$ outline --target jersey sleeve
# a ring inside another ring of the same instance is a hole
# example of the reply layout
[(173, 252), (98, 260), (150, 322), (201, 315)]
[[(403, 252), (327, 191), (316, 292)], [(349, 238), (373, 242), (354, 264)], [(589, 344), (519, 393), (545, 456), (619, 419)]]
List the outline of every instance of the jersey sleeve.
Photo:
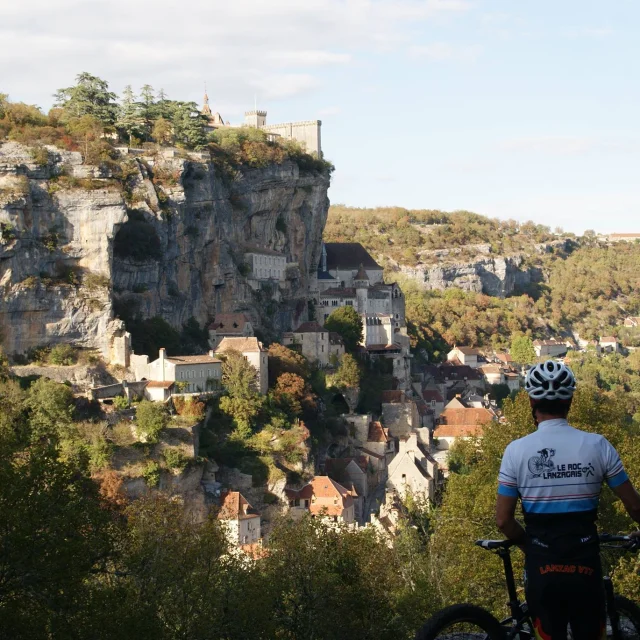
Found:
[(508, 446), (505, 451), (502, 460), (498, 478), (498, 494), (510, 497), (518, 497), (517, 474), (515, 467), (512, 450), (512, 446)]
[(609, 442), (606, 438), (602, 438), (602, 451), (603, 461), (604, 477), (609, 487), (614, 488), (628, 480), (628, 476), (624, 469), (618, 453), (614, 447)]

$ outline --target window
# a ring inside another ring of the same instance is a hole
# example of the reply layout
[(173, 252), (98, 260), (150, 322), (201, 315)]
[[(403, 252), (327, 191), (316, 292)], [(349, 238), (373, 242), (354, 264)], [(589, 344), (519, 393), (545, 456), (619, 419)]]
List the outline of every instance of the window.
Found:
[(322, 345), (321, 348), (321, 352), (324, 353), (324, 345)]
[(402, 474), (402, 478), (401, 479), (403, 484), (407, 483), (406, 482), (406, 474)]
[(337, 307), (338, 305), (338, 301), (336, 300), (332, 300), (332, 305), (333, 307)]
[(351, 300), (346, 300), (346, 305), (354, 306), (353, 305), (353, 301)]

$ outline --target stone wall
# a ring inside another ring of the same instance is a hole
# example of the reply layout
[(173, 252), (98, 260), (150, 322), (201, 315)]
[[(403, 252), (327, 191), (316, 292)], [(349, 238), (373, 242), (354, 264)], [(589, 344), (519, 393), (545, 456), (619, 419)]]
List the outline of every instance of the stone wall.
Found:
[(310, 121), (268, 125), (264, 125), (261, 129), (267, 132), (276, 134), (285, 139), (299, 141), (308, 153), (316, 153), (318, 157), (322, 157), (321, 135), (321, 121), (316, 120)]

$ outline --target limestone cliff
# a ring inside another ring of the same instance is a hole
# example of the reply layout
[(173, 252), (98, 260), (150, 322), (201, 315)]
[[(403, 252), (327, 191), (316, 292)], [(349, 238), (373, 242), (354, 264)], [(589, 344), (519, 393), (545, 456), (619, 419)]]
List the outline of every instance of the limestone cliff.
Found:
[(467, 262), (451, 262), (444, 264), (419, 264), (413, 268), (403, 265), (396, 265), (395, 269), (418, 282), (427, 289), (437, 289), (442, 290), (452, 287), (458, 288), (468, 291), (479, 292), (498, 297), (505, 297), (512, 294), (516, 290), (522, 290), (538, 278), (538, 274), (531, 269), (523, 268), (524, 258), (518, 255), (507, 257), (481, 255)]
[[(152, 155), (124, 156), (119, 162), (98, 168), (81, 165), (80, 154), (49, 149), (49, 161), (43, 166), (35, 163), (31, 149), (11, 142), (0, 146), (0, 325), (5, 352), (17, 354), (37, 345), (66, 341), (108, 352), (109, 337), (120, 325), (114, 318), (114, 308), (136, 309), (144, 318), (159, 315), (177, 327), (193, 316), (203, 325), (218, 311), (246, 311), (263, 329), (286, 330), (297, 317), (305, 318), (310, 288), (319, 258), (322, 233), (327, 216), (329, 175), (303, 171), (291, 161), (259, 169), (223, 170), (204, 156), (166, 151)], [(286, 281), (271, 285), (248, 280), (244, 252), (253, 246), (285, 253), (288, 264)]]

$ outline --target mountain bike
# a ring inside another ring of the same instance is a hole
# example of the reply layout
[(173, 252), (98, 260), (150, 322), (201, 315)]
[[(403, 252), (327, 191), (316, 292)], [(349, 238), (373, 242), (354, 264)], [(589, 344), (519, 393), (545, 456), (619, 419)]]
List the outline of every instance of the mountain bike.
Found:
[[(456, 604), (443, 609), (426, 622), (416, 635), (415, 640), (527, 640), (535, 638), (526, 602), (520, 602), (518, 598), (512, 564), (510, 550), (514, 543), (508, 540), (478, 540), (475, 544), (484, 549), (496, 553), (503, 561), (506, 584), (509, 599), (508, 604), (510, 615), (501, 622), (485, 609), (471, 604)], [(606, 637), (615, 640), (640, 640), (640, 607), (630, 600), (614, 593), (611, 577), (606, 574), (603, 578), (607, 612)], [(619, 551), (637, 551), (638, 541), (627, 536), (600, 534), (601, 549), (613, 549)], [(572, 636), (568, 629), (567, 637), (571, 640)]]

